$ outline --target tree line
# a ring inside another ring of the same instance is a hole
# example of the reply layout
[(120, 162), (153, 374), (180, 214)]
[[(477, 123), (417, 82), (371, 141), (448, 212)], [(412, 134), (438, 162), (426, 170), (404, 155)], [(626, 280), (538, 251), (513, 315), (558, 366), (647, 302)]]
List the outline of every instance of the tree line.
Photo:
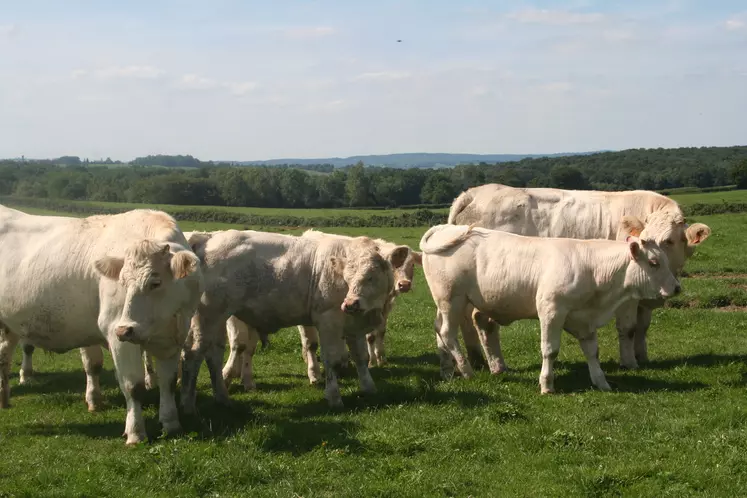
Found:
[(142, 164), (112, 167), (93, 167), (67, 158), (65, 167), (49, 161), (0, 161), (0, 195), (16, 197), (161, 204), (299, 208), (387, 207), (446, 204), (465, 188), (486, 183), (500, 183), (520, 187), (553, 187), (571, 189), (623, 190), (637, 189), (663, 190), (687, 187), (710, 188), (733, 184), (747, 187), (747, 147), (704, 147), (671, 149), (635, 149), (586, 155), (537, 158), (493, 164), (484, 163), (436, 169), (411, 169), (367, 167), (361, 163), (342, 168), (334, 168), (329, 165), (295, 166), (242, 166), (201, 162), (191, 167), (163, 167), (163, 158), (176, 156), (156, 156)]

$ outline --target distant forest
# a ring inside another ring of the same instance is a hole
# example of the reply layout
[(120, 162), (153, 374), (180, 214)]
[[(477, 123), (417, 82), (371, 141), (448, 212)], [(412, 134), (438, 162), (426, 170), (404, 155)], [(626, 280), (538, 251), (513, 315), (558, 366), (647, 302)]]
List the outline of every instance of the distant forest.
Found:
[(639, 149), (570, 156), (531, 158), (510, 162), (472, 164), (439, 169), (367, 167), (362, 163), (340, 168), (330, 165), (237, 166), (226, 164), (201, 162), (190, 156), (151, 156), (139, 158), (128, 165), (118, 165), (113, 162), (95, 165), (71, 156), (52, 161), (0, 161), (0, 196), (160, 204), (306, 208), (362, 207), (387, 207), (443, 204), (451, 202), (458, 193), (469, 187), (486, 183), (501, 183), (519, 187), (554, 187), (571, 189), (624, 190), (635, 189), (664, 190), (685, 187), (711, 188), (732, 184), (747, 186), (747, 146), (665, 149)]

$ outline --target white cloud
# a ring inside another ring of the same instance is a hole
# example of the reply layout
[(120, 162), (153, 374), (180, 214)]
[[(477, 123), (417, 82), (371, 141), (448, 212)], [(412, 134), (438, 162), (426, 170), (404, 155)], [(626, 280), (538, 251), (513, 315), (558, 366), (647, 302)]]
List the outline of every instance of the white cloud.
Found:
[(561, 10), (556, 10), (529, 8), (509, 14), (507, 17), (522, 23), (527, 23), (557, 25), (592, 24), (604, 21), (605, 17), (602, 13), (578, 13)]
[(219, 84), (216, 80), (200, 76), (196, 74), (190, 73), (182, 76), (178, 83), (178, 86), (185, 89), (204, 90), (217, 88)]
[(745, 19), (747, 15), (736, 15), (728, 19), (725, 23), (725, 29), (732, 31), (745, 29), (747, 26), (747, 22)]
[(230, 82), (223, 85), (228, 88), (232, 94), (238, 96), (242, 96), (256, 89), (258, 85), (254, 82)]
[(0, 37), (6, 37), (10, 38), (18, 34), (19, 28), (17, 24), (0, 24)]
[(156, 79), (163, 75), (164, 71), (149, 65), (131, 65), (129, 66), (111, 66), (94, 70), (78, 69), (71, 71), (71, 78), (76, 79), (91, 75), (99, 79), (129, 78), (144, 79)]
[(112, 66), (96, 70), (92, 73), (97, 77), (102, 79), (119, 78), (155, 79), (163, 75), (164, 71), (153, 66), (149, 65), (130, 65), (128, 66)]
[(304, 39), (319, 38), (332, 35), (337, 31), (333, 28), (328, 26), (318, 26), (314, 27), (299, 27), (283, 28), (282, 31), (287, 37), (295, 39)]
[(354, 77), (353, 80), (358, 81), (393, 81), (411, 78), (412, 74), (408, 72), (388, 71), (382, 71), (380, 72), (368, 72), (360, 74)]
[(557, 81), (555, 82), (551, 82), (539, 85), (537, 88), (544, 91), (548, 92), (557, 93), (565, 93), (570, 91), (573, 89), (573, 85), (571, 83), (563, 81)]
[(343, 99), (336, 99), (336, 100), (312, 103), (307, 106), (307, 110), (311, 112), (337, 112), (345, 110), (349, 108), (351, 104), (350, 102)]

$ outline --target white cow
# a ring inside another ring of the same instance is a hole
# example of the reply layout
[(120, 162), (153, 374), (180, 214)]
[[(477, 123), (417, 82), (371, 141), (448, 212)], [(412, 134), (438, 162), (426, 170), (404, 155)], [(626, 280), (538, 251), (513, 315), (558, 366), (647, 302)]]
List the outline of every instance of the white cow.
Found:
[[(382, 239), (374, 239), (378, 252), (392, 264), (394, 275), (394, 287), (387, 303), (383, 310), (383, 321), (381, 325), (366, 335), (369, 357), (369, 367), (385, 365), (384, 339), (389, 315), (394, 305), (395, 298), (401, 293), (409, 292), (412, 286), (415, 264), (421, 264), (420, 253), (413, 251), (406, 245), (398, 245)], [(240, 377), (245, 389), (250, 390), (256, 387), (253, 380), (252, 359), (260, 340), (257, 332), (233, 316), (227, 323), (227, 332), (230, 349), (230, 355), (223, 369), (223, 377), (227, 387), (235, 377)], [(317, 384), (321, 379), (321, 371), (317, 355), (319, 344), (319, 332), (314, 326), (298, 325), (302, 346), (302, 356), (307, 365), (308, 378), (311, 384)], [(322, 239), (328, 237), (336, 237), (345, 241), (352, 241), (352, 237), (325, 233), (314, 230), (307, 230), (302, 234), (302, 238), (311, 238)]]
[(366, 392), (375, 391), (375, 386), (368, 370), (365, 336), (383, 321), (382, 313), (393, 287), (392, 264), (380, 255), (373, 241), (365, 237), (346, 240), (334, 236), (309, 238), (252, 231), (227, 230), (222, 232), (193, 233), (190, 238), (191, 246), (202, 262), (205, 275), (205, 291), (198, 311), (193, 318), (192, 328), (184, 355), (182, 382), (182, 405), (186, 411), (194, 410), (195, 382), (203, 356), (208, 364), (215, 398), (226, 403), (229, 398), (221, 374), (226, 332), (226, 322), (232, 315), (256, 330), (262, 338), (282, 328), (300, 324), (318, 327), (326, 373), (325, 397), (332, 406), (342, 405), (335, 371), (347, 343), (355, 361), (362, 390)]
[[(683, 213), (675, 201), (662, 195), (648, 191), (607, 192), (599, 191), (577, 191), (543, 188), (516, 188), (498, 184), (487, 184), (469, 189), (458, 196), (452, 204), (448, 219), (448, 224), (473, 225), (527, 236), (622, 240), (629, 234), (638, 235), (645, 234), (645, 238), (657, 243), (667, 254), (671, 270), (678, 275), (696, 247), (709, 237), (711, 231), (708, 226), (698, 223), (689, 226), (685, 224)], [(621, 366), (633, 369), (638, 367), (638, 363), (648, 361), (646, 335), (651, 319), (652, 310), (663, 305), (663, 300), (640, 300), (637, 306), (627, 306), (619, 309), (616, 318), (619, 341)], [(482, 360), (480, 341), (485, 352), (485, 338), (474, 329), (468, 312), (462, 322), (462, 332), (470, 359), (477, 363)], [(629, 226), (621, 227), (620, 218), (630, 214)], [(495, 364), (490, 368), (493, 373), (499, 373), (506, 366)]]
[(189, 248), (186, 240), (173, 218), (161, 211), (135, 210), (118, 215), (96, 216), (81, 219), (62, 217), (33, 216), (0, 206), (0, 322), (4, 325), (0, 345), (0, 406), (7, 407), (9, 403), (8, 380), (12, 354), (20, 338), (33, 345), (55, 352), (62, 352), (82, 347), (93, 354), (84, 357), (86, 372), (100, 370), (102, 359), (100, 346), (106, 345), (112, 354), (118, 379), (127, 404), (125, 434), (129, 445), (146, 439), (141, 405), (145, 389), (140, 347), (154, 355), (158, 361), (160, 400), (159, 418), (166, 432), (177, 432), (180, 428), (174, 396), (174, 386), (179, 352), (187, 336), (190, 318), (196, 309), (201, 294), (202, 274), (199, 260)]
[(578, 339), (588, 363), (592, 382), (600, 390), (610, 390), (598, 360), (597, 329), (610, 320), (618, 307), (630, 301), (672, 296), (680, 291), (680, 286), (670, 269), (666, 255), (654, 241), (632, 238), (629, 242), (528, 237), (497, 231), (460, 225), (440, 225), (427, 230), (420, 242), (426, 279), (437, 307), (435, 326), (441, 361), (441, 374), (448, 379), (453, 372), (452, 357), (464, 377), (472, 377), (472, 368), (461, 354), (457, 335), (460, 322), (468, 305), (474, 306), (473, 323), (488, 340), (492, 351), (502, 363), (498, 325), (507, 325), (519, 319), (539, 318), (541, 329), (541, 349), (543, 361), (540, 383), (542, 393), (554, 392), (553, 363), (558, 355), (563, 328)]

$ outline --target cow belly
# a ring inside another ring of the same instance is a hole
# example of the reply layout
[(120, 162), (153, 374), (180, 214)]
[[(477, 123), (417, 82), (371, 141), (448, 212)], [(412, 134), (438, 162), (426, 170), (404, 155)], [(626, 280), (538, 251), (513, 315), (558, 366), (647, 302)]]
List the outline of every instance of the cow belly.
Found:
[(11, 321), (9, 327), (16, 333), (34, 345), (51, 351), (60, 352), (66, 351), (76, 348), (106, 343), (105, 339), (95, 323), (82, 323), (78, 320), (71, 320), (57, 312), (47, 309), (40, 309), (27, 319), (20, 321)]

